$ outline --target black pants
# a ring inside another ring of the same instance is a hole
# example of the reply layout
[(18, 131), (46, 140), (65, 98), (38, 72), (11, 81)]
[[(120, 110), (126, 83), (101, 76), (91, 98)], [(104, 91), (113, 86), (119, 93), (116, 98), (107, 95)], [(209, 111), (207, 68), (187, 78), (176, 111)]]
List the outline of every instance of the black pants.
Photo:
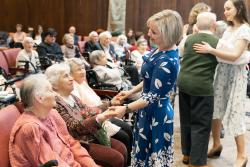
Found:
[(140, 77), (137, 69), (136, 66), (132, 65), (126, 65), (125, 64), (124, 69), (128, 74), (130, 78), (130, 80), (133, 86), (134, 84), (134, 86), (140, 83)]
[(124, 144), (126, 146), (128, 154), (127, 164), (129, 165), (131, 160), (131, 156), (130, 153), (131, 155), (132, 146), (133, 136), (132, 129), (129, 124), (128, 124), (122, 120), (114, 118), (110, 119), (111, 122), (120, 127), (122, 128), (113, 136), (111, 137), (118, 140)]
[(184, 155), (190, 156), (190, 165), (201, 166), (207, 164), (207, 156), (209, 137), (211, 129), (211, 125), (213, 113), (213, 108), (214, 100), (213, 96), (192, 96), (187, 94), (180, 91), (179, 94), (180, 121), (181, 129), (181, 143), (183, 156)]

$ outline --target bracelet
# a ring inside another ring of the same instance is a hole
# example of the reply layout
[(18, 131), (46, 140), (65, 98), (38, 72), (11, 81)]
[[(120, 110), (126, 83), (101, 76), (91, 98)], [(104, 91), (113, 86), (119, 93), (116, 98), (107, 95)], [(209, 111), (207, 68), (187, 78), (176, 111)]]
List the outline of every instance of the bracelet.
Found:
[(126, 106), (125, 113), (129, 113), (133, 111), (128, 107), (128, 104), (124, 104), (125, 108)]

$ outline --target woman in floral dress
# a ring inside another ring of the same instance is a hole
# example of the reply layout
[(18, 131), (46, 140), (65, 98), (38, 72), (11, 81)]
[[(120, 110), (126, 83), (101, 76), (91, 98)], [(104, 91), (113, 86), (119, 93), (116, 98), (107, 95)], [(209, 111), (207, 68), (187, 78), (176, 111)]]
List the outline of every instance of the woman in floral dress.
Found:
[(237, 157), (233, 167), (244, 167), (247, 163), (247, 157), (245, 147), (245, 134), (246, 130), (245, 119), (245, 104), (247, 85), (247, 72), (246, 67), (247, 63), (243, 64), (236, 64), (240, 59), (244, 59), (243, 56), (249, 54), (246, 53), (248, 44), (250, 43), (250, 29), (247, 15), (246, 6), (243, 0), (227, 0), (224, 5), (224, 13), (229, 26), (224, 33), (221, 40), (225, 41), (230, 48), (226, 50), (224, 49), (214, 49), (208, 43), (199, 44), (195, 44), (194, 48), (200, 53), (209, 53), (219, 58), (233, 62), (232, 64), (222, 63), (217, 64), (217, 74), (215, 78), (214, 89), (214, 110), (212, 127), (213, 137), (213, 148), (208, 152), (208, 157), (212, 158), (220, 155), (222, 148), (220, 137), (221, 122), (225, 129), (232, 135), (234, 136), (237, 148)]
[(170, 167), (173, 161), (173, 119), (174, 113), (169, 98), (169, 93), (175, 85), (177, 76), (179, 69), (179, 56), (176, 44), (181, 38), (183, 26), (181, 17), (176, 11), (168, 10), (164, 10), (164, 11), (157, 13), (148, 19), (147, 24), (149, 29), (148, 34), (151, 39), (159, 48), (144, 57), (144, 62), (141, 70), (141, 74), (143, 81), (132, 89), (128, 91), (121, 92), (118, 96), (122, 100), (137, 92), (142, 91), (141, 97), (137, 100), (124, 106), (111, 107), (119, 112), (121, 117), (126, 113), (138, 110), (136, 114), (136, 119), (134, 131), (134, 138), (132, 152), (132, 167)]

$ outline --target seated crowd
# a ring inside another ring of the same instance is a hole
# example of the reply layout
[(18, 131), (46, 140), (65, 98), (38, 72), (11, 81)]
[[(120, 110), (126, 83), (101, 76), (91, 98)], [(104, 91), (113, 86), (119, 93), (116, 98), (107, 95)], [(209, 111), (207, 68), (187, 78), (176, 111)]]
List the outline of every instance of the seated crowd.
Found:
[[(22, 25), (17, 25), (17, 33), (18, 40), (14, 41), (14, 46), (23, 48), (16, 57), (16, 67), (27, 68), (29, 74), (33, 74), (23, 80), (20, 89), (20, 99), (24, 108), (24, 113), (17, 120), (12, 130), (10, 140), (10, 162), (12, 166), (37, 166), (53, 159), (57, 160), (60, 166), (87, 166), (92, 167), (100, 165), (104, 167), (120, 167), (129, 165), (131, 159), (130, 154), (132, 147), (132, 142), (133, 138), (131, 126), (129, 124), (118, 118), (118, 114), (108, 108), (113, 105), (119, 105), (122, 103), (115, 97), (110, 100), (102, 100), (88, 84), (85, 68), (89, 69), (92, 68), (97, 74), (101, 81), (112, 84), (119, 90), (128, 90), (132, 88), (132, 83), (125, 77), (127, 69), (136, 73), (138, 78), (135, 82), (139, 82), (139, 77), (137, 68), (134, 64), (127, 66), (122, 62), (125, 57), (125, 51), (130, 48), (125, 35), (122, 35), (117, 38), (117, 43), (111, 44), (111, 34), (107, 31), (101, 33), (100, 36), (94, 31), (89, 34), (90, 40), (86, 42), (84, 50), (89, 52), (89, 60), (85, 59), (80, 51), (76, 41), (75, 27), (69, 27), (69, 33), (64, 35), (62, 40), (63, 44), (60, 46), (56, 41), (56, 31), (52, 28), (48, 28), (46, 32), (42, 32), (42, 26), (38, 27), (38, 33), (34, 34), (31, 33), (27, 34), (21, 31)], [(17, 73), (17, 75), (27, 75), (23, 73)], [(34, 74), (44, 72), (45, 74)], [(24, 139), (27, 143), (23, 144)]]
[[(109, 167), (146, 166), (166, 166), (164, 162), (171, 166), (173, 155), (173, 109), (168, 100), (175, 97), (174, 91), (178, 88), (181, 134), (181, 150), (183, 155), (182, 162), (190, 167), (207, 167), (207, 158), (214, 158), (220, 156), (223, 148), (219, 136), (221, 125), (234, 132), (237, 149), (237, 158), (233, 167), (245, 167), (248, 160), (245, 151), (245, 127), (242, 123), (243, 97), (244, 93), (239, 85), (243, 84), (243, 74), (246, 70), (246, 64), (249, 64), (250, 54), (246, 49), (250, 40), (250, 29), (244, 17), (240, 18), (234, 17), (230, 18), (233, 25), (228, 26), (223, 22), (216, 22), (216, 15), (210, 12), (211, 8), (204, 3), (198, 3), (191, 11), (188, 25), (184, 26), (183, 38), (171, 37), (176, 41), (172, 44), (165, 35), (165, 29), (161, 32), (155, 31), (159, 25), (157, 19), (158, 15), (149, 19), (147, 23), (149, 30), (148, 34), (152, 41), (147, 41), (143, 32), (134, 32), (130, 29), (127, 34), (120, 34), (114, 38), (110, 32), (104, 30), (100, 32), (94, 31), (90, 32), (88, 37), (83, 38), (77, 35), (75, 26), (71, 26), (63, 37), (61, 47), (56, 41), (57, 33), (54, 28), (48, 28), (45, 32), (40, 24), (35, 32), (32, 27), (28, 27), (28, 33), (23, 32), (21, 23), (16, 25), (16, 32), (9, 36), (4, 32), (0, 32), (0, 48), (5, 49), (9, 47), (21, 48), (15, 58), (15, 66), (25, 70), (16, 72), (15, 76), (24, 78), (19, 86), (10, 86), (22, 104), (21, 108), (24, 112), (20, 115), (11, 130), (9, 142), (9, 155), (10, 165), (15, 167), (30, 166), (40, 166), (51, 160), (57, 160), (58, 166), (91, 167)], [(91, 78), (96, 78), (96, 84), (103, 84), (115, 89), (109, 90), (116, 95), (104, 100), (90, 81)], [(130, 116), (136, 111), (135, 124), (126, 122), (123, 115)], [(213, 144), (212, 149), (208, 150), (208, 146), (211, 129), (213, 137)], [(238, 63), (235, 56), (241, 57), (241, 55), (248, 55), (247, 60)], [(6, 59), (6, 63), (1, 64), (1, 76), (6, 75), (2, 67), (10, 64), (5, 56), (0, 52)], [(235, 5), (230, 1), (225, 2), (225, 10), (231, 9)], [(233, 51), (233, 44), (239, 47), (235, 49), (238, 54), (223, 53), (223, 50)], [(229, 119), (225, 122), (222, 114), (238, 117), (236, 119)], [(15, 81), (3, 81), (0, 86), (12, 85)], [(160, 144), (168, 146), (167, 153), (161, 152)], [(169, 112), (165, 115), (157, 115), (162, 113), (164, 106)], [(232, 41), (225, 41), (229, 36), (233, 36)], [(167, 140), (158, 140), (159, 134)], [(225, 99), (224, 95), (229, 93), (233, 94)], [(199, 101), (199, 103), (190, 105), (193, 101)], [(168, 41), (171, 45), (170, 50), (169, 46), (165, 46)], [(183, 31), (177, 31), (180, 37)], [(202, 114), (197, 112), (197, 105)], [(177, 25), (182, 27), (181, 20)], [(180, 16), (174, 12), (174, 17)], [(158, 124), (166, 126), (159, 128)], [(238, 13), (244, 11), (236, 9)], [(208, 54), (203, 57), (199, 54)], [(154, 49), (155, 44), (159, 49)], [(228, 107), (228, 101), (232, 103)], [(132, 131), (134, 125), (134, 137)], [(166, 31), (172, 32), (171, 28)], [(230, 88), (235, 86), (235, 90)], [(201, 87), (196, 83), (200, 83)]]

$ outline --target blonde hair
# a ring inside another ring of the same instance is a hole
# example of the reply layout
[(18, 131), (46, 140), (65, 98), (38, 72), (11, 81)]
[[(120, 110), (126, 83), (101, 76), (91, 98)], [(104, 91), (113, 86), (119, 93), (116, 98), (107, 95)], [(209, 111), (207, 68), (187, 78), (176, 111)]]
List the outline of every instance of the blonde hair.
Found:
[(165, 45), (166, 48), (170, 48), (171, 47), (175, 44), (179, 42), (182, 36), (183, 30), (183, 24), (182, 19), (179, 13), (175, 11), (171, 10), (164, 10), (160, 12), (155, 14), (148, 19), (147, 21), (147, 25), (148, 25), (152, 22), (156, 23), (157, 26), (160, 32), (163, 37), (163, 41)]
[(189, 25), (193, 26), (197, 21), (197, 17), (199, 13), (204, 12), (209, 12), (211, 9), (211, 7), (205, 3), (203, 2), (199, 2), (201, 3), (196, 3), (198, 4), (194, 5), (189, 14), (189, 16), (188, 21)]
[(70, 38), (73, 38), (74, 39), (72, 35), (70, 34), (65, 34), (62, 39), (62, 43), (65, 44), (67, 44), (67, 40)]

